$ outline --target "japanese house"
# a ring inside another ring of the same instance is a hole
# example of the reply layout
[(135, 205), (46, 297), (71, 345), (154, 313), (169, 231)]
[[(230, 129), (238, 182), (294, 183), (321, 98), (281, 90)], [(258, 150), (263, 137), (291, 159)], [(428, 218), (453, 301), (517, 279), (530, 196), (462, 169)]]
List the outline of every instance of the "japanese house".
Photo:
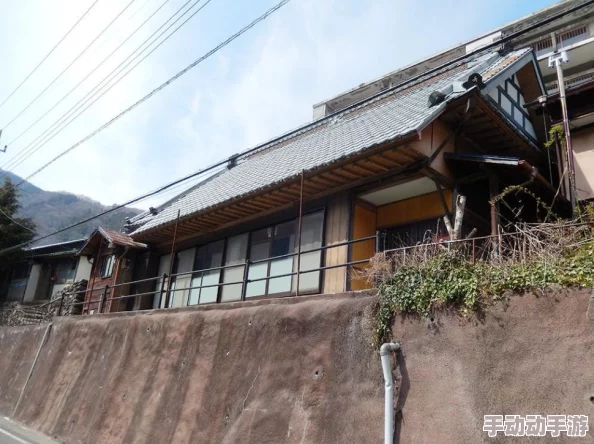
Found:
[[(90, 303), (83, 305), (83, 312), (93, 314), (99, 310), (103, 312), (133, 310), (134, 299), (102, 299), (107, 290), (115, 285), (131, 281), (133, 274), (133, 268), (136, 260), (148, 246), (135, 241), (127, 235), (108, 228), (99, 227), (91, 234), (78, 253), (81, 256), (88, 256), (93, 261), (85, 298)], [(124, 292), (128, 293), (136, 291), (133, 287), (127, 285), (114, 288), (110, 293), (110, 298), (116, 298)]]
[(16, 301), (26, 303), (31, 303), (50, 300), (61, 290), (74, 282), (89, 278), (91, 264), (88, 257), (78, 255), (79, 250), (86, 241), (86, 238), (70, 241), (29, 248), (24, 251), (24, 260), (14, 266), (5, 299), (9, 301)]
[[(97, 287), (133, 281), (118, 287), (108, 311), (181, 306), (308, 294), (332, 293), (365, 288), (367, 283), (352, 273), (379, 249), (410, 245), (427, 239), (436, 240), (445, 233), (441, 217), (451, 213), (458, 194), (467, 197), (465, 233), (476, 227), (480, 236), (497, 229), (500, 215), (513, 220), (515, 213), (502, 207), (495, 213), (488, 202), (508, 185), (523, 184), (545, 201), (553, 202), (558, 179), (543, 148), (545, 130), (542, 120), (523, 106), (546, 93), (535, 55), (531, 49), (480, 52), (444, 69), (430, 70), (425, 75), (385, 89), (268, 142), (234, 156), (203, 181), (162, 206), (129, 220), (126, 227), (129, 234), (124, 243), (102, 230), (93, 234), (81, 252), (97, 254), (87, 296), (91, 312), (98, 306)], [(528, 202), (521, 216), (526, 220), (536, 220), (539, 209)], [(559, 211), (565, 211), (568, 201), (560, 195), (555, 204)], [(118, 253), (106, 252), (112, 244)], [(138, 294), (136, 298), (124, 299), (127, 294)], [(110, 256), (116, 261), (111, 271)]]

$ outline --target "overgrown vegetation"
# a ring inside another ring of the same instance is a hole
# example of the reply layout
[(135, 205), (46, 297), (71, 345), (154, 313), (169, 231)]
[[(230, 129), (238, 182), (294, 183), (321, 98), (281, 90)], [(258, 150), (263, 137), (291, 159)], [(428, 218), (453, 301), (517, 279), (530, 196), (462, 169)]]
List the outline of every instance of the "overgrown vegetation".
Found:
[(387, 254), (376, 255), (366, 273), (368, 279), (373, 280), (379, 291), (379, 305), (377, 316), (375, 340), (379, 343), (388, 339), (393, 316), (397, 313), (414, 313), (426, 317), (436, 310), (446, 308), (455, 309), (468, 316), (481, 311), (495, 301), (507, 298), (511, 294), (539, 290), (554, 284), (566, 287), (581, 287), (594, 286), (594, 234), (590, 224), (557, 223), (553, 224), (525, 225), (517, 228), (517, 232), (503, 236), (498, 239), (481, 239), (462, 243), (421, 245)]

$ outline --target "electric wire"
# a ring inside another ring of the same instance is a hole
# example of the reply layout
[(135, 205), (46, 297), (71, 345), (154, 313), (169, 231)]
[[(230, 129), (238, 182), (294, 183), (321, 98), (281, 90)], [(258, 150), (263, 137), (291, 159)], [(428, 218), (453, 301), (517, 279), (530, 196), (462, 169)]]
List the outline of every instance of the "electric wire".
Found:
[[(426, 71), (412, 78), (406, 80), (388, 89), (387, 91), (392, 91), (438, 71), (469, 57), (478, 54), (486, 49), (498, 46), (505, 42), (516, 38), (534, 29), (536, 29), (570, 13), (578, 11), (594, 3), (594, 0), (590, 0), (578, 6), (566, 9), (550, 17), (511, 34), (500, 40), (496, 41), (462, 56), (446, 62), (439, 66)], [(189, 175), (183, 177), (167, 184), (157, 189), (121, 204), (113, 207), (108, 210), (71, 225), (45, 236), (1, 250), (0, 255), (65, 231), (88, 222), (109, 213), (159, 194), (201, 174), (226, 164), (229, 160), (225, 159)], [(375, 95), (369, 98), (364, 99), (356, 103), (334, 113), (328, 115), (310, 125), (318, 124), (322, 121), (333, 119), (338, 114), (344, 112), (345, 109), (349, 109), (374, 99), (379, 95)], [(259, 145), (241, 153), (240, 156), (246, 156), (260, 149)], [(269, 144), (282, 139), (288, 135), (285, 134), (268, 142)], [(278, 9), (291, 0), (285, 0), (274, 7)], [(385, 91), (380, 94), (385, 94)]]
[[(66, 231), (86, 223), (104, 215), (111, 213), (117, 210), (162, 193), (180, 184), (226, 164), (228, 160), (223, 160), (160, 187), (154, 190), (132, 199), (124, 203), (114, 206), (107, 210), (58, 230), (46, 235), (41, 236), (29, 241), (1, 250), (0, 254), (15, 250), (27, 245), (47, 238)], [(174, 76), (154, 90), (127, 110), (124, 113), (138, 105), (168, 85), (207, 58), (265, 19), (289, 2), (291, 0), (282, 0), (246, 26), (213, 49), (198, 59)], [(250, 150), (243, 152), (244, 156), (260, 148), (255, 147)], [(116, 120), (123, 114), (119, 114), (107, 124)], [(91, 134), (95, 135), (102, 127)], [(18, 185), (24, 183), (27, 179), (21, 181)]]
[(2, 214), (3, 215), (13, 223), (31, 232), (32, 233), (36, 234), (36, 232), (32, 229), (22, 224), (15, 220), (7, 214), (0, 208), (0, 214)]
[[(7, 145), (10, 146), (18, 140), (41, 121), (59, 105), (86, 80), (93, 74), (126, 43), (157, 13), (171, 0), (165, 0), (159, 7), (119, 45), (80, 81), (67, 93), (62, 98), (17, 136), (8, 142)], [(134, 15), (148, 3), (147, 1)]]
[[(116, 77), (141, 55), (165, 33), (198, 4), (203, 0), (197, 0), (172, 23), (156, 37), (153, 38), (159, 31), (193, 0), (188, 0), (173, 14), (139, 46), (106, 76), (67, 111), (63, 114), (40, 135), (26, 146), (16, 155), (1, 167), (5, 170), (13, 169), (36, 152), (61, 132), (98, 100), (110, 90), (164, 43), (193, 17), (208, 4), (212, 0), (209, 0), (204, 4), (187, 19), (169, 34), (165, 38), (137, 63), (90, 104), (68, 122), (68, 120), (108, 85)], [(131, 59), (130, 58), (142, 48), (150, 39), (154, 40)]]
[(91, 5), (58, 42), (54, 46), (44, 57), (30, 73), (19, 84), (3, 101), (0, 105), (0, 109), (23, 85), (40, 67), (60, 45), (80, 23), (97, 3), (100, 0), (95, 0)]
[[(48, 115), (73, 92), (94, 73), (126, 43), (156, 14), (171, 0), (166, 0), (146, 19), (122, 42), (106, 57), (78, 83), (56, 103), (35, 121), (17, 136), (8, 143), (9, 146), (14, 143), (19, 139), (38, 123)], [(9, 160), (6, 165), (19, 156), (16, 156)], [(22, 153), (27, 147), (20, 151)], [(142, 6), (146, 6), (146, 2), (145, 4)]]
[(30, 102), (15, 116), (6, 124), (4, 125), (3, 129), (7, 128), (31, 107), (39, 98), (61, 78), (64, 73), (65, 73), (81, 58), (86, 52), (113, 24), (132, 4), (136, 0), (131, 0), (124, 8), (86, 47), (75, 58), (69, 65), (65, 68)]
[(291, 0), (283, 0), (246, 26), (193, 62), (133, 104), (100, 127), (67, 149), (62, 152), (32, 173), (21, 182), (17, 186), (33, 177), (55, 162), (75, 149), (114, 123), (122, 117), (140, 105), (165, 88), (199, 64), (210, 57), (246, 32), (290, 1)]

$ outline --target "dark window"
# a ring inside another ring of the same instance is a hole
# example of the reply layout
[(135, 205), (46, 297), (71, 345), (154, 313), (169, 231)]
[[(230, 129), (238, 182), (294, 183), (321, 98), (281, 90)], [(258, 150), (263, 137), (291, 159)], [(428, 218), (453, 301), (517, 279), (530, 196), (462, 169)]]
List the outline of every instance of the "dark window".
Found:
[(447, 231), (443, 222), (441, 219), (432, 219), (414, 223), (395, 227), (384, 230), (382, 234), (380, 247), (382, 251), (404, 247), (411, 246), (422, 243), (428, 243), (435, 242), (439, 236), (447, 235)]
[(64, 284), (73, 282), (75, 277), (76, 267), (77, 261), (74, 259), (70, 260), (63, 260), (57, 263), (54, 274), (55, 278), (54, 283), (57, 284)]
[(14, 269), (12, 279), (14, 280), (27, 279), (29, 276), (30, 269), (30, 265), (26, 263), (25, 263), (17, 265)]

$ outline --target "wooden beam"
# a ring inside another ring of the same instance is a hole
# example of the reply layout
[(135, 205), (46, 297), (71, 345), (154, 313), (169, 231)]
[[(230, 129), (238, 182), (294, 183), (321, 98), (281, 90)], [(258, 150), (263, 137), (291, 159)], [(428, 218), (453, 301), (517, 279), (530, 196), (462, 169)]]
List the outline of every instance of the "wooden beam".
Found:
[(357, 163), (353, 163), (353, 164), (349, 166), (352, 168), (357, 168), (362, 171), (363, 171), (369, 175), (374, 175), (378, 173), (377, 171), (374, 171), (364, 167)]

